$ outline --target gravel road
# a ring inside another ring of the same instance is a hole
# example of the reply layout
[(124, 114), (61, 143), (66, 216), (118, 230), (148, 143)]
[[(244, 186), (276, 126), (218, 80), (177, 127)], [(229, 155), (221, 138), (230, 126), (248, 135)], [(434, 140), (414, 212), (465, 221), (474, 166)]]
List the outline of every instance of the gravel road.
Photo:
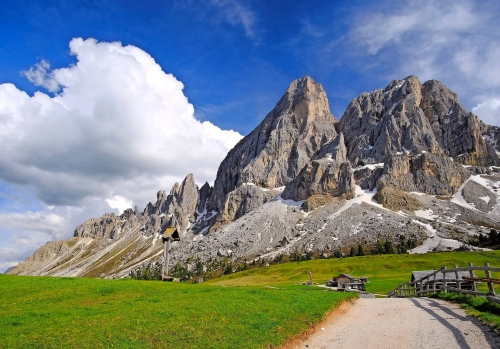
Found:
[(500, 339), (493, 331), (466, 314), (458, 305), (438, 300), (425, 298), (393, 299), (358, 299), (354, 305), (347, 307), (345, 311), (337, 311), (330, 316), (307, 338), (290, 343), (284, 348), (315, 348), (319, 349), (342, 348), (384, 349), (397, 348), (418, 348), (475, 349), (500, 348)]

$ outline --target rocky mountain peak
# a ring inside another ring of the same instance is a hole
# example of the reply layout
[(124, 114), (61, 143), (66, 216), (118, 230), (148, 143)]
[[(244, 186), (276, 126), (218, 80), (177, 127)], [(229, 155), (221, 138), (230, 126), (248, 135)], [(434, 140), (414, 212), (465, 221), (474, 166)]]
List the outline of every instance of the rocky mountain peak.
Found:
[(431, 80), (423, 84), (422, 89), (422, 100), (419, 106), (423, 112), (427, 119), (440, 150), (446, 155), (457, 159), (460, 163), (468, 165), (478, 165), (482, 166), (493, 165), (497, 165), (499, 160), (494, 150), (482, 137), (482, 123), (477, 116), (467, 111), (459, 102), (458, 96), (439, 81)]
[(337, 121), (330, 112), (327, 96), (322, 86), (307, 76), (293, 81), (275, 107), (254, 130), (234, 147), (220, 165), (209, 203), (210, 208), (219, 212), (225, 205), (227, 194), (246, 183), (250, 183), (262, 188), (275, 188), (283, 186), (289, 183), (321, 148), (327, 142), (336, 136), (335, 124)]
[(354, 165), (386, 162), (389, 156), (405, 154), (420, 154), (425, 152), (454, 157), (463, 164), (478, 165), (492, 165), (498, 163), (498, 158), (492, 148), (483, 140), (481, 123), (477, 117), (468, 111), (459, 103), (457, 95), (440, 82), (433, 80), (421, 84), (417, 77), (410, 76), (402, 80), (394, 80), (384, 89), (362, 94), (350, 103), (339, 124), (339, 130), (344, 133), (347, 149), (347, 156)]

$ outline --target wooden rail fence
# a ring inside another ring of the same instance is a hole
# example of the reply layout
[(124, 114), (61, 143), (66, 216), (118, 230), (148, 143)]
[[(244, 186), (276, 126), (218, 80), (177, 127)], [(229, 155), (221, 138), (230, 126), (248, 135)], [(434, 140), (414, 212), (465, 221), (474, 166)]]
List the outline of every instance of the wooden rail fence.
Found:
[[(500, 279), (495, 279), (491, 277), (491, 272), (500, 272), (500, 268), (490, 267), (489, 263), (485, 263), (484, 267), (480, 266), (474, 266), (470, 262), (467, 267), (457, 267), (450, 269), (444, 267), (416, 280), (401, 284), (396, 288), (388, 293), (388, 297), (414, 297), (423, 296), (428, 294), (442, 291), (447, 292), (451, 292), (474, 295), (475, 296), (485, 296), (489, 301), (493, 302), (500, 303), (500, 297), (496, 296), (494, 284), (500, 284)], [(477, 284), (481, 282), (486, 282), (488, 286), (488, 292), (481, 292), (477, 291)], [(485, 273), (485, 277), (479, 277), (474, 274), (477, 270)], [(469, 276), (463, 275), (459, 276), (459, 272), (463, 274), (468, 272)], [(452, 275), (449, 277), (446, 275)]]

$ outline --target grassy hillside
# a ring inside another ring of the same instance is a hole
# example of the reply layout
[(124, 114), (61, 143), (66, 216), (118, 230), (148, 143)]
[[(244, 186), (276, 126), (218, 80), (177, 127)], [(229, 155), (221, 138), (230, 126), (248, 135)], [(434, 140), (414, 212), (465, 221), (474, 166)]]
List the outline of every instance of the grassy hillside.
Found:
[(261, 287), (224, 287), (215, 285), (164, 283), (158, 281), (106, 280), (78, 278), (25, 277), (20, 276), (0, 275), (0, 348), (262, 348), (279, 345), (288, 338), (305, 330), (313, 323), (317, 323), (326, 312), (353, 295), (328, 292), (312, 287), (292, 287), (277, 289)]
[(409, 281), (413, 270), (439, 269), (443, 266), (450, 268), (456, 264), (460, 266), (466, 266), (469, 261), (476, 265), (483, 265), (488, 261), (490, 265), (500, 267), (500, 251), (492, 251), (490, 252), (461, 252), (431, 253), (419, 255), (383, 255), (354, 257), (339, 259), (326, 259), (297, 262), (275, 265), (263, 268), (253, 269), (229, 275), (209, 281), (209, 283), (237, 286), (268, 285), (292, 285), (308, 280), (307, 272), (312, 270), (314, 282), (322, 283), (341, 273), (349, 273), (355, 276), (368, 276), (371, 281), (367, 285), (367, 292), (386, 293), (391, 289), (397, 287), (400, 283)]

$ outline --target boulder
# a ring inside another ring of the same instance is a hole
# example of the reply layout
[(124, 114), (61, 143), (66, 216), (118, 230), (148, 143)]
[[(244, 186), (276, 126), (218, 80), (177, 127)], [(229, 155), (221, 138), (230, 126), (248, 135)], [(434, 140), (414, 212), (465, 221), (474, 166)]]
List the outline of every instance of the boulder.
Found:
[(375, 200), (386, 208), (396, 212), (401, 211), (413, 212), (422, 208), (422, 204), (416, 199), (410, 195), (400, 190), (396, 190), (388, 187), (386, 187), (376, 193), (374, 197)]

